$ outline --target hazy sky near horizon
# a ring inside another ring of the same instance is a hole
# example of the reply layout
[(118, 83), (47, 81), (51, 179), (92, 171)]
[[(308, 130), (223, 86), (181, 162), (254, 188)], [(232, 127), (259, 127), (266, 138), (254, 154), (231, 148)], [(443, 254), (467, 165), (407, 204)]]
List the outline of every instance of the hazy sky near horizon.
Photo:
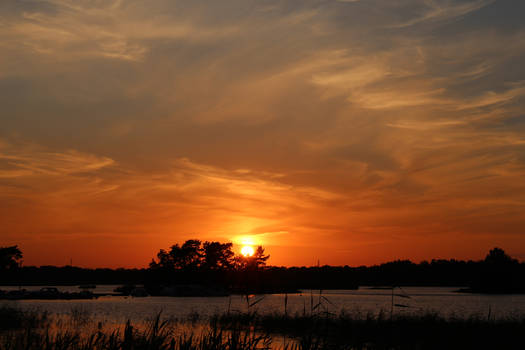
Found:
[(74, 264), (84, 266), (145, 266), (158, 250), (190, 238), (263, 244), (271, 255), (270, 265), (346, 264), (372, 264), (394, 259), (480, 258), (497, 245), (516, 258), (525, 258), (525, 2), (512, 0), (44, 0), (0, 1), (0, 246), (17, 244), (23, 249), (25, 264)]

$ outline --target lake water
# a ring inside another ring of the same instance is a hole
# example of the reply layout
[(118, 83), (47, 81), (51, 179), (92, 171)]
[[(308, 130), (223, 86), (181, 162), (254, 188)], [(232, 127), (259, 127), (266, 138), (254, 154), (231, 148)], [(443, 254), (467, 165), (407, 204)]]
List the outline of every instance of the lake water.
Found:
[[(114, 323), (124, 322), (128, 319), (139, 322), (152, 317), (161, 312), (164, 317), (185, 318), (195, 313), (203, 317), (219, 313), (254, 311), (261, 313), (284, 312), (285, 300), (284, 294), (250, 296), (247, 303), (246, 297), (235, 295), (228, 297), (149, 297), (139, 298), (116, 296), (106, 296), (91, 300), (38, 300), (0, 301), (0, 304), (14, 304), (23, 309), (32, 309), (45, 310), (58, 316), (70, 314), (72, 310), (85, 312), (98, 320)], [(456, 293), (454, 287), (403, 287), (394, 291), (394, 304), (404, 305), (394, 307), (394, 314), (401, 314), (435, 312), (446, 317), (469, 317), (473, 315), (483, 317), (502, 318), (525, 316), (525, 295), (489, 295)], [(389, 315), (392, 304), (392, 291), (360, 287), (360, 290), (331, 290), (323, 292), (306, 290), (299, 294), (288, 294), (287, 299), (287, 310), (289, 314), (317, 312), (328, 312), (336, 314), (342, 311), (364, 317), (368, 313), (377, 314), (382, 311)], [(100, 285), (94, 290), (98, 293), (112, 292), (116, 286)], [(79, 291), (78, 286), (57, 286), (60, 291)], [(4, 287), (0, 286), (1, 290), (12, 290), (20, 287)], [(37, 290), (42, 287), (21, 287), (30, 290)], [(248, 308), (248, 303), (254, 305)]]

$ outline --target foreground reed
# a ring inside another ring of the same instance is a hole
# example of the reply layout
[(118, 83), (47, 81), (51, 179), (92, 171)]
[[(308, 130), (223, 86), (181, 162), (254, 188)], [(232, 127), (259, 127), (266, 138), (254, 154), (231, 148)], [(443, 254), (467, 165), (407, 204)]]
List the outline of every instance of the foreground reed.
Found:
[(400, 315), (392, 317), (389, 313), (370, 314), (360, 317), (342, 312), (338, 315), (328, 314), (309, 315), (299, 314), (292, 316), (284, 314), (263, 314), (251, 313), (218, 315), (211, 318), (211, 324), (218, 327), (236, 329), (244, 327), (271, 334), (278, 334), (294, 339), (299, 349), (426, 349), (525, 349), (525, 316), (498, 320), (476, 316), (465, 318), (445, 318), (435, 313), (428, 312), (420, 315)]
[(38, 319), (42, 322), (32, 322), (35, 312), (26, 313), (14, 308), (0, 308), (0, 319), (4, 316), (11, 319), (17, 319), (17, 323), (8, 324), (2, 322), (0, 328), (0, 350), (103, 350), (243, 350), (270, 349), (271, 339), (268, 335), (259, 334), (249, 330), (239, 329), (228, 329), (227, 331), (217, 327), (209, 327), (202, 329), (200, 333), (195, 331), (181, 333), (176, 331), (176, 327), (181, 325), (179, 321), (174, 322), (169, 319), (163, 320), (160, 313), (152, 320), (146, 322), (144, 327), (134, 327), (129, 320), (123, 328), (119, 327), (108, 331), (103, 330), (100, 322), (94, 331), (85, 331), (90, 328), (82, 321), (84, 327), (75, 329), (67, 326), (78, 324), (75, 318), (77, 311), (72, 312), (72, 323), (60, 322), (53, 324), (46, 318)]
[[(0, 308), (0, 320), (10, 319), (12, 323), (0, 322), (0, 350), (29, 350), (33, 349), (54, 350), (170, 350), (244, 350), (267, 349), (302, 350), (377, 349), (524, 349), (525, 318), (498, 320), (476, 317), (458, 319), (450, 318), (446, 319), (434, 314), (391, 317), (384, 313), (359, 317), (343, 313), (336, 315), (327, 314), (305, 315), (242, 313), (221, 314), (210, 318), (200, 318), (199, 325), (194, 324), (197, 315), (192, 315), (186, 323), (157, 316), (142, 326), (135, 326), (129, 321), (123, 326), (105, 329), (93, 319), (78, 316), (78, 310), (73, 313), (74, 327), (68, 327), (65, 323), (51, 324), (48, 317), (34, 312), (23, 312), (14, 308)], [(75, 326), (80, 321), (89, 327)]]
[(48, 318), (48, 312), (27, 311), (23, 311), (15, 307), (9, 306), (0, 306), (0, 332), (12, 329), (20, 329), (24, 328), (29, 329), (33, 329), (47, 324)]

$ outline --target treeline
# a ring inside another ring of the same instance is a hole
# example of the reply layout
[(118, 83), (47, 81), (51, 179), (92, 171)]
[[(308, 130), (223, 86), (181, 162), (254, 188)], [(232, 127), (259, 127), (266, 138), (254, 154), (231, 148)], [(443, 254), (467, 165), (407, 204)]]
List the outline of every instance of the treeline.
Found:
[[(157, 255), (157, 259), (152, 260), (144, 283), (149, 293), (154, 295), (177, 294), (203, 294), (220, 295), (232, 292), (243, 293), (247, 292), (256, 293), (267, 293), (287, 291), (282, 284), (277, 281), (267, 281), (262, 279), (262, 273), (266, 268), (266, 262), (269, 258), (262, 246), (258, 246), (251, 255), (237, 255), (232, 251), (233, 243), (207, 242), (202, 243), (199, 239), (185, 241), (182, 245), (176, 244), (166, 251), (161, 249)], [(176, 285), (205, 285), (207, 290), (179, 291), (169, 291), (169, 287)]]
[(373, 266), (351, 267), (347, 266), (285, 267), (266, 266), (266, 262), (269, 257), (262, 247), (258, 247), (252, 257), (233, 254), (231, 243), (207, 242), (203, 243), (197, 240), (190, 240), (180, 245), (174, 245), (167, 250), (160, 250), (147, 269), (88, 269), (69, 266), (60, 267), (48, 266), (19, 266), (22, 255), (16, 247), (0, 248), (0, 284), (22, 285), (33, 284), (46, 285), (61, 284), (144, 284), (154, 293), (164, 287), (178, 285), (200, 285), (220, 287), (229, 292), (281, 292), (302, 289), (349, 289), (361, 286), (455, 286), (468, 288), (469, 291), (488, 293), (525, 293), (525, 264), (510, 257), (501, 249), (493, 248), (482, 261), (436, 260), (414, 263), (408, 260), (400, 260)]
[(142, 284), (147, 276), (148, 269), (127, 269), (121, 268), (117, 269), (103, 268), (91, 269), (72, 266), (39, 266), (24, 266), (14, 269), (0, 272), (0, 285), (67, 285), (90, 284)]
[(236, 255), (232, 249), (233, 243), (207, 242), (202, 243), (200, 240), (192, 239), (185, 242), (181, 245), (177, 244), (173, 245), (168, 251), (161, 249), (157, 255), (157, 261), (153, 258), (150, 264), (150, 269), (156, 271), (165, 271), (169, 272), (178, 271), (185, 271), (191, 273), (201, 271), (255, 271), (265, 266), (269, 256), (264, 254), (264, 248), (259, 246), (249, 255)]

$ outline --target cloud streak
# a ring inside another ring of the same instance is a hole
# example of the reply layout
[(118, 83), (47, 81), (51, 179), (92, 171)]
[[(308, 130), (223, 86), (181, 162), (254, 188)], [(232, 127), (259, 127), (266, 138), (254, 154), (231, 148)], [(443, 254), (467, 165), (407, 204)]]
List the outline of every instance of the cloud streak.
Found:
[(45, 175), (43, 176), (58, 176), (71, 175), (81, 173), (94, 172), (103, 168), (113, 165), (114, 161), (110, 158), (91, 155), (72, 150), (63, 152), (46, 152), (38, 151), (30, 146), (20, 146), (4, 145), (0, 150), (0, 162), (4, 164), (0, 171), (0, 178), (12, 178)]
[(445, 0), (425, 0), (423, 3), (425, 8), (420, 15), (401, 23), (391, 26), (394, 28), (401, 28), (413, 26), (421, 23), (428, 22), (444, 21), (467, 15), (468, 14), (487, 6), (495, 2), (495, 0), (479, 0), (463, 2)]

